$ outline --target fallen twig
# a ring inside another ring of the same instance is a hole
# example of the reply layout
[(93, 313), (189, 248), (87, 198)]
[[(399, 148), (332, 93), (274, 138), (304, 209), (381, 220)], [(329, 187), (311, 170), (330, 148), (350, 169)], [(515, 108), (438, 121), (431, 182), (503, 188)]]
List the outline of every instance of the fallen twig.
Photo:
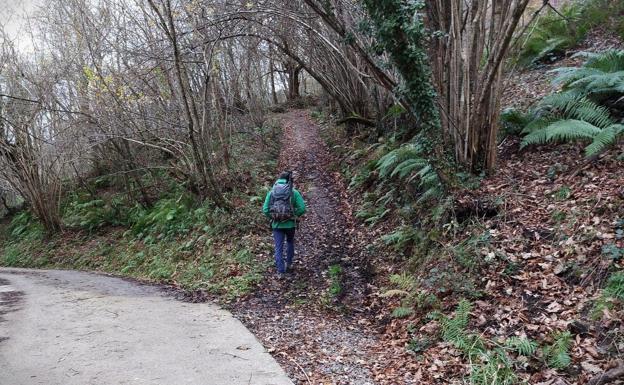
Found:
[(312, 383), (309, 377), (306, 372), (300, 364), (293, 358), (286, 353), (284, 352), (280, 352), (281, 355), (283, 355), (296, 364), (298, 368), (299, 368), (306, 378), (308, 384), (312, 385)]
[(596, 376), (591, 379), (588, 383), (588, 385), (599, 385), (606, 384), (618, 379), (624, 377), (624, 361), (619, 361), (616, 367), (611, 369)]

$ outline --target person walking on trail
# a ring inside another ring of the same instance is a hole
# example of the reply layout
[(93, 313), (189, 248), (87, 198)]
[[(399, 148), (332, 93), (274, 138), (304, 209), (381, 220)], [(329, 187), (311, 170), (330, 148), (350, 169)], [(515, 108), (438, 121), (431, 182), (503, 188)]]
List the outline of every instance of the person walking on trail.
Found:
[[(300, 192), (293, 187), (293, 179), (292, 172), (283, 172), (272, 188), (267, 194), (264, 202), (263, 211), (264, 215), (271, 219), (271, 226), (273, 233), (275, 248), (275, 261), (278, 273), (278, 278), (281, 279), (286, 272), (290, 270), (293, 262), (295, 247), (294, 241), (298, 218), (302, 216), (306, 211), (305, 203)], [(283, 256), (284, 242), (286, 240), (286, 256), (285, 261)]]

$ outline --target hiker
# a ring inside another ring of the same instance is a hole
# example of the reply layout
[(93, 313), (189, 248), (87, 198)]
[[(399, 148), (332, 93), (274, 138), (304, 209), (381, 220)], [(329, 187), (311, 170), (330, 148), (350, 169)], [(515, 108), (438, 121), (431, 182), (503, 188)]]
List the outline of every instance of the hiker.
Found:
[[(279, 279), (283, 278), (284, 273), (290, 270), (293, 262), (294, 252), (294, 238), (297, 225), (297, 219), (305, 213), (306, 209), (304, 200), (300, 192), (293, 188), (293, 179), (292, 172), (283, 172), (274, 185), (271, 191), (267, 193), (263, 208), (264, 215), (271, 219), (271, 226), (273, 233), (275, 248), (275, 261)], [(285, 262), (283, 256), (284, 240), (286, 240), (287, 249)]]

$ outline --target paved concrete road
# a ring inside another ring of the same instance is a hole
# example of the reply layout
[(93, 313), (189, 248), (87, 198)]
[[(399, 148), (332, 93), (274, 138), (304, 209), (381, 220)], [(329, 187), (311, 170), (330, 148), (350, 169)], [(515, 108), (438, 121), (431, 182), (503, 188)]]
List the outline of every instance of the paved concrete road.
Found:
[(43, 271), (0, 268), (0, 385), (19, 385), (42, 384), (48, 385), (153, 384), (176, 385), (180, 384), (217, 385), (293, 385), (284, 372), (250, 332), (229, 313), (211, 304), (193, 304), (180, 302), (164, 295), (160, 289), (100, 275), (70, 271)]

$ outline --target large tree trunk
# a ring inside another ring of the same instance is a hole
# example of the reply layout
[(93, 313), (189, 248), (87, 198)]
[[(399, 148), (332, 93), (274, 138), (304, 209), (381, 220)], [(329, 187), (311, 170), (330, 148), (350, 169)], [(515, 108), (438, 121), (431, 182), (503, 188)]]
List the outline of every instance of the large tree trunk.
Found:
[(300, 77), (301, 71), (303, 67), (293, 61), (289, 60), (286, 64), (286, 70), (288, 81), (288, 100), (290, 101), (298, 99), (301, 97), (300, 92)]

